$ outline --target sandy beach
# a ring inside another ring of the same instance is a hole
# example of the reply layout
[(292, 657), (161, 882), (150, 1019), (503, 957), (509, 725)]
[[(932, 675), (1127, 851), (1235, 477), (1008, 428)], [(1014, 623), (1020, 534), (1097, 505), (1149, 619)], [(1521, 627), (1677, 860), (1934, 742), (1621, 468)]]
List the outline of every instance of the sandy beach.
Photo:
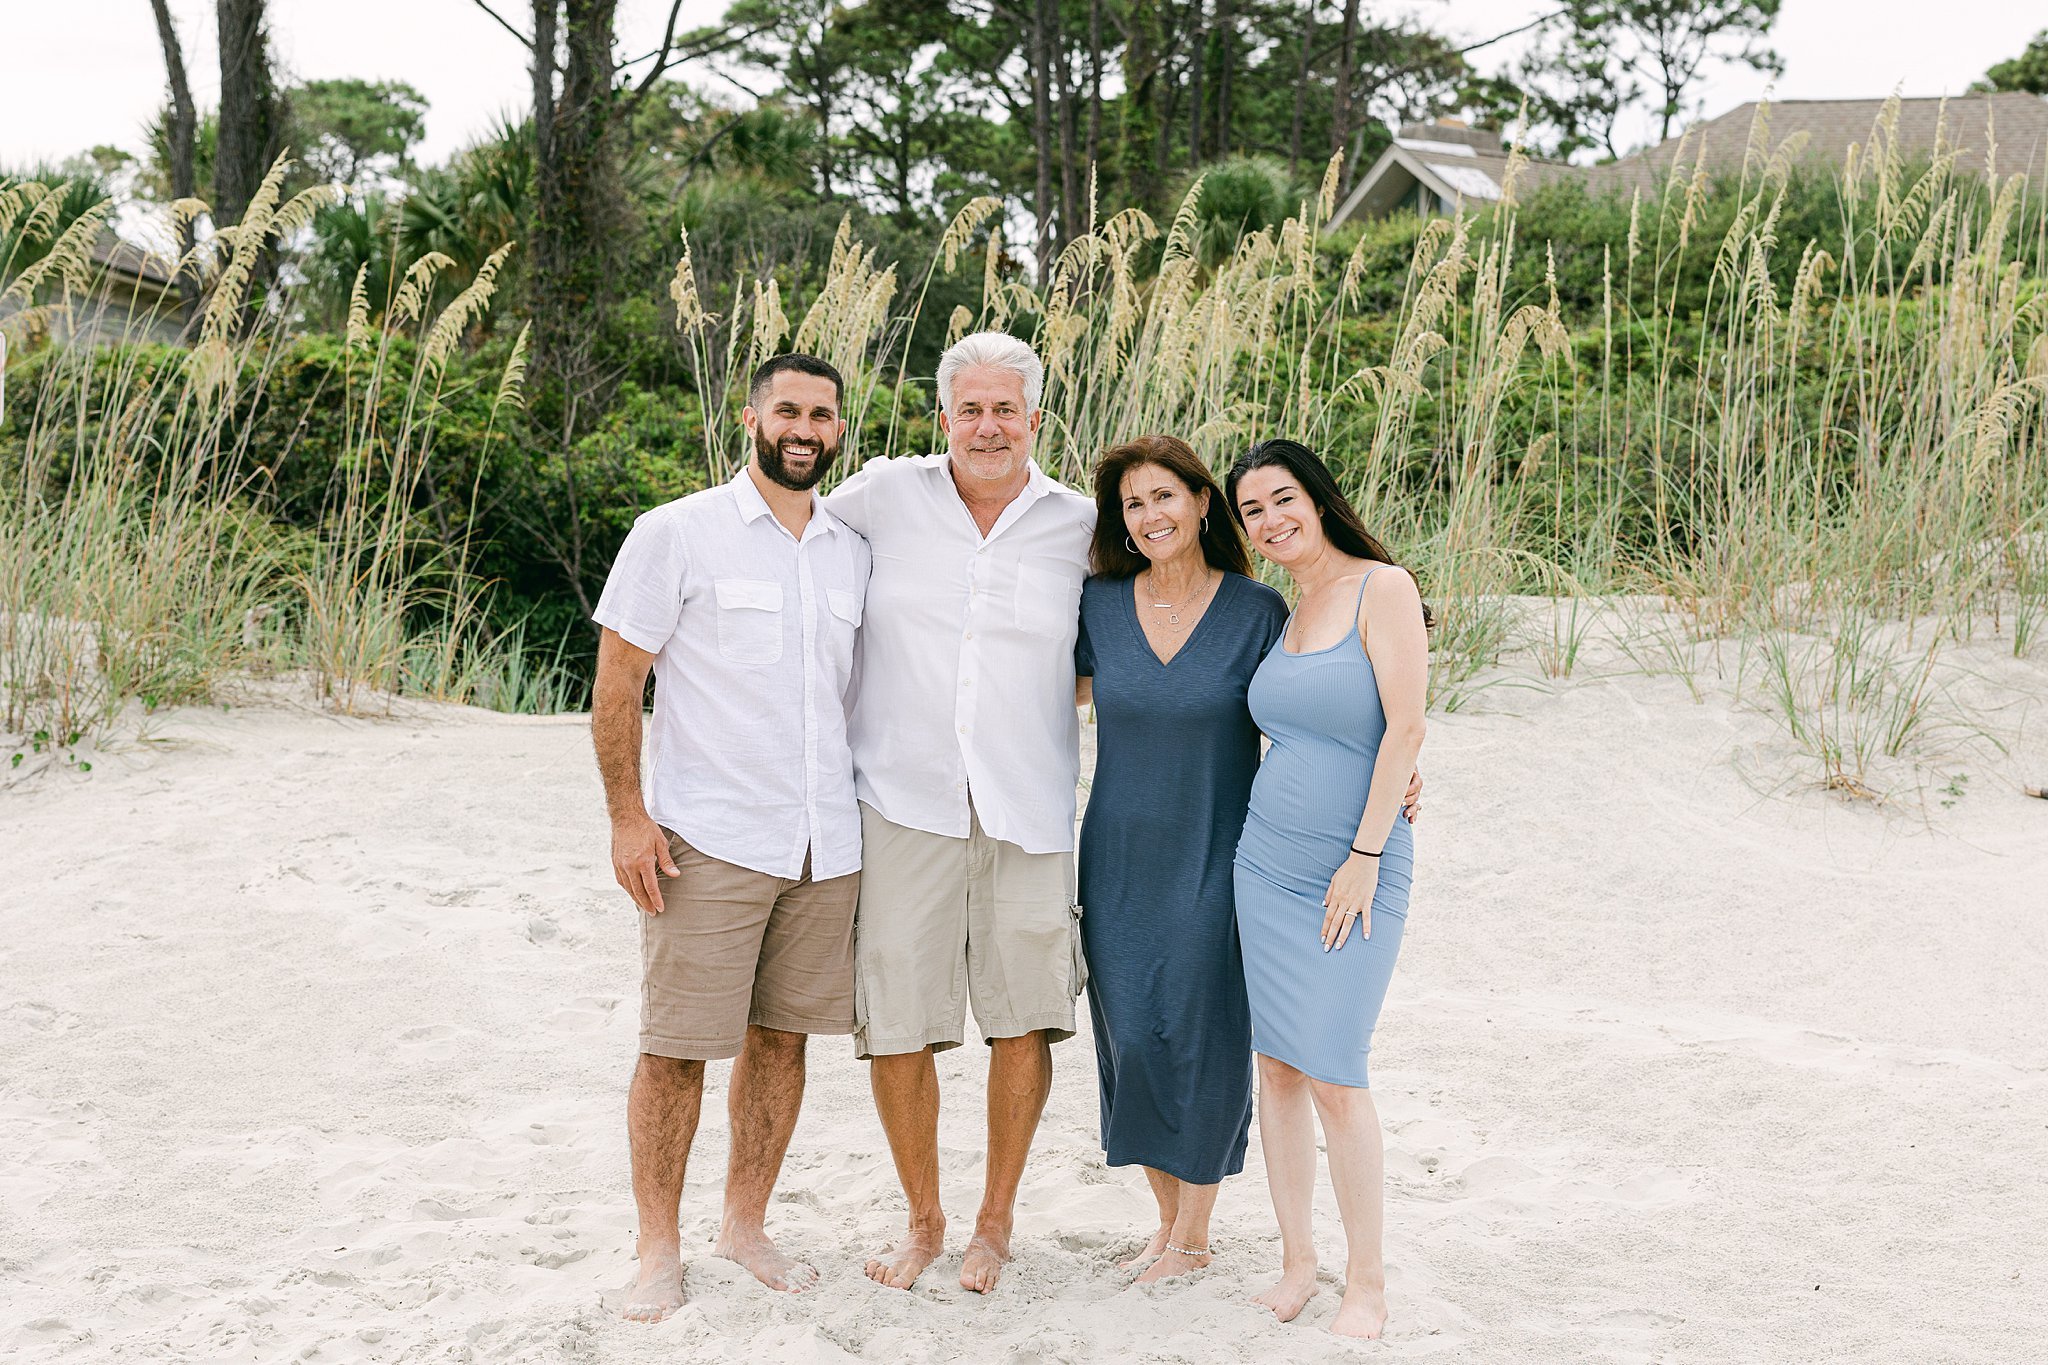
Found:
[(1318, 1203), (1325, 1290), (1290, 1328), (1244, 1302), (1278, 1264), (1258, 1145), (1218, 1203), (1214, 1266), (1180, 1283), (1132, 1290), (1112, 1264), (1150, 1228), (1140, 1174), (1101, 1164), (1090, 1040), (1058, 1047), (1054, 1093), (1022, 1193), (1016, 1263), (986, 1300), (954, 1283), (979, 1186), (981, 1047), (940, 1057), (949, 1253), (909, 1294), (869, 1284), (859, 1266), (898, 1230), (903, 1208), (860, 1066), (845, 1039), (814, 1041), (809, 1096), (768, 1226), (824, 1272), (813, 1294), (777, 1296), (709, 1253), (725, 1151), (720, 1064), (682, 1207), (690, 1304), (652, 1329), (612, 1316), (633, 1264), (623, 1104), (637, 1027), (636, 914), (612, 882), (585, 717), (521, 718), (404, 703), (390, 719), (338, 719), (282, 685), (152, 720), (153, 738), (0, 791), (0, 1356), (12, 1361), (285, 1361), (1208, 1362), (1393, 1357), (1469, 1361), (2017, 1361), (2037, 1357), (2048, 1328), (2048, 804), (2021, 791), (2048, 778), (2048, 668), (1994, 641), (1968, 653), (2008, 753), (1982, 749), (1877, 807), (1788, 780), (1787, 741), (1718, 686), (1590, 668), (1553, 685), (1523, 667), (1431, 723), (1414, 911), (1373, 1056), (1388, 1149), (1389, 1337), (1375, 1347), (1330, 1338), (1342, 1241), (1326, 1181)]

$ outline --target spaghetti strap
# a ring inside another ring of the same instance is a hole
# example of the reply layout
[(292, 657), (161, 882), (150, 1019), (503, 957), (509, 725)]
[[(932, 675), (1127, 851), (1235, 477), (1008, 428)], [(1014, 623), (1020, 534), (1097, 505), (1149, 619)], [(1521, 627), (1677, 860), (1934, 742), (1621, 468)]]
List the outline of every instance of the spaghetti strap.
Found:
[(1376, 562), (1362, 574), (1359, 593), (1352, 616), (1353, 632), (1359, 640), (1362, 650), (1364, 646), (1363, 633), (1359, 624), (1359, 619), (1362, 614), (1366, 585), (1372, 575), (1381, 565)]

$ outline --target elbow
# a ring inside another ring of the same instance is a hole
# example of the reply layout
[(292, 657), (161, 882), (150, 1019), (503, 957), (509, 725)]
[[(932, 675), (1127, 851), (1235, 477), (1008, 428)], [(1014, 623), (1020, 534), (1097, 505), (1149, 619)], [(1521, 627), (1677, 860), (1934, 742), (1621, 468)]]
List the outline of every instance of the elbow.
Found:
[(1390, 721), (1388, 729), (1388, 739), (1402, 750), (1411, 754), (1419, 752), (1426, 735), (1426, 723), (1421, 716), (1399, 721)]

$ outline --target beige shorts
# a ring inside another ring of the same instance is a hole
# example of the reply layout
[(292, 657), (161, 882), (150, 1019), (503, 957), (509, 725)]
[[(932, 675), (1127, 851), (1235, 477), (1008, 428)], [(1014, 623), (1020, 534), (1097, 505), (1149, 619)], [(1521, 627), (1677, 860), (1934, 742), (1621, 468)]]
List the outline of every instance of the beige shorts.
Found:
[(862, 1058), (960, 1046), (969, 1002), (984, 1041), (1048, 1030), (1056, 1041), (1074, 1034), (1076, 999), (1085, 981), (1071, 853), (1032, 854), (988, 836), (973, 818), (969, 838), (954, 838), (894, 825), (862, 802), (863, 868), (854, 949), (856, 1055)]
[(680, 1059), (713, 1060), (736, 1056), (750, 1024), (792, 1033), (847, 1034), (853, 1029), (852, 927), (861, 876), (858, 872), (820, 882), (810, 880), (808, 862), (801, 877), (791, 880), (753, 871), (702, 854), (673, 832), (664, 830), (679, 876), (660, 879), (664, 908), (660, 915), (640, 914), (643, 969), (640, 1051)]

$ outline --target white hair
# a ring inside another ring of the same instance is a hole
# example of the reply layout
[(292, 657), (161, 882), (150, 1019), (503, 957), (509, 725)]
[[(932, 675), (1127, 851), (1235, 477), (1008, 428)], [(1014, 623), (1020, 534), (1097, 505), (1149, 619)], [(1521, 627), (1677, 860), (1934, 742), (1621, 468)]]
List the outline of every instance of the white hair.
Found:
[(990, 368), (1014, 372), (1022, 381), (1026, 411), (1037, 410), (1042, 396), (1044, 369), (1043, 363), (1027, 343), (1004, 332), (986, 331), (965, 336), (946, 349), (937, 366), (937, 386), (941, 410), (951, 411), (954, 380), (963, 371), (976, 368)]

